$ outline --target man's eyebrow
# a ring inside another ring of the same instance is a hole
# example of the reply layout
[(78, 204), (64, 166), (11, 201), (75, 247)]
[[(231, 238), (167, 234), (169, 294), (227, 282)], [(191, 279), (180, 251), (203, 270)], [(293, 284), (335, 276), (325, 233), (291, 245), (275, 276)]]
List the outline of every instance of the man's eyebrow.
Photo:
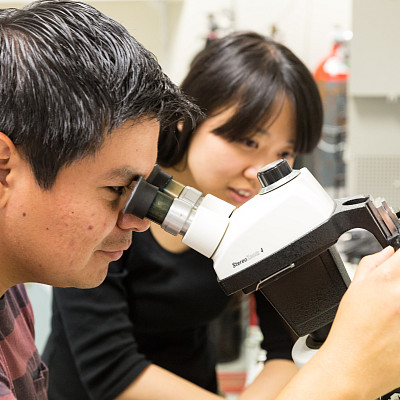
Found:
[(103, 176), (104, 179), (108, 179), (111, 180), (116, 179), (122, 179), (127, 186), (132, 182), (139, 179), (142, 175), (136, 171), (134, 171), (129, 167), (120, 167), (118, 168), (114, 168), (110, 170), (105, 174)]

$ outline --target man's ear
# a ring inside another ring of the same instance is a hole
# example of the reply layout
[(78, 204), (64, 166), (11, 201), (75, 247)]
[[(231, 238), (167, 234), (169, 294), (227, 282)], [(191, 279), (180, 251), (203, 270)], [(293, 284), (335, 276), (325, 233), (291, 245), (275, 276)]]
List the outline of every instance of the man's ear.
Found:
[(10, 161), (12, 157), (16, 155), (16, 150), (15, 146), (11, 140), (4, 133), (0, 132), (0, 207), (3, 207), (7, 201), (8, 189), (8, 177), (11, 170)]

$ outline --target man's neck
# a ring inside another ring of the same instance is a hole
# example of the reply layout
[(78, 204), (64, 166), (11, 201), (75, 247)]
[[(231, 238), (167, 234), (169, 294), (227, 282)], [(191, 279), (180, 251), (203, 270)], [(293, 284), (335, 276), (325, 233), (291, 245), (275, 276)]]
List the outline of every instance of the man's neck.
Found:
[(15, 285), (10, 278), (8, 274), (4, 273), (8, 271), (13, 267), (4, 263), (3, 263), (1, 259), (1, 253), (0, 255), (0, 297), (2, 297), (7, 290), (11, 287)]

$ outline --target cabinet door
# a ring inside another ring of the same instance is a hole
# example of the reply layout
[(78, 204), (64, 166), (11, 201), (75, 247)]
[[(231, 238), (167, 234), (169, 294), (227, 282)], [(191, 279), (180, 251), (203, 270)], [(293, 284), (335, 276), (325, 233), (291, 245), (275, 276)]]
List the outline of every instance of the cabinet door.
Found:
[(351, 44), (351, 74), (349, 84), (349, 94), (353, 96), (384, 97), (396, 101), (400, 94), (400, 0), (353, 0), (353, 30), (354, 34)]

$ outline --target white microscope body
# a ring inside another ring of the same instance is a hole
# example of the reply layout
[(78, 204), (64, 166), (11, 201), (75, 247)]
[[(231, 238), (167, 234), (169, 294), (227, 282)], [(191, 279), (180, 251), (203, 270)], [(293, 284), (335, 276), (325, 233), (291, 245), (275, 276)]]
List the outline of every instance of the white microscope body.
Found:
[(168, 232), (174, 235), (181, 234), (183, 243), (214, 260), (214, 268), (222, 289), (228, 295), (240, 290), (248, 294), (259, 289), (300, 338), (293, 348), (293, 358), (299, 368), (314, 354), (326, 338), (340, 301), (350, 282), (350, 278), (334, 245), (342, 234), (353, 228), (361, 228), (370, 231), (382, 246), (392, 245), (396, 249), (400, 247), (400, 225), (399, 218), (384, 201), (375, 201), (368, 196), (358, 196), (333, 200), (306, 168), (292, 170), (286, 160), (278, 160), (257, 172), (262, 188), (256, 196), (238, 208), (209, 194), (205, 196), (196, 189), (179, 184), (157, 166), (146, 181), (140, 179), (123, 211), (143, 218), (148, 218), (158, 223)]
[[(293, 171), (279, 181), (272, 187), (264, 188), (253, 198), (232, 212), (233, 207), (226, 202), (226, 209), (225, 218), (221, 218), (221, 212), (216, 213), (212, 207), (207, 207), (207, 211), (202, 212), (198, 210), (182, 240), (188, 246), (213, 259), (215, 272), (220, 280), (227, 278), (234, 274), (247, 268), (283, 248), (327, 220), (332, 214), (335, 208), (335, 203), (305, 167), (299, 171)], [(207, 232), (217, 227), (218, 237), (210, 236)], [(214, 196), (206, 195), (204, 203)]]

